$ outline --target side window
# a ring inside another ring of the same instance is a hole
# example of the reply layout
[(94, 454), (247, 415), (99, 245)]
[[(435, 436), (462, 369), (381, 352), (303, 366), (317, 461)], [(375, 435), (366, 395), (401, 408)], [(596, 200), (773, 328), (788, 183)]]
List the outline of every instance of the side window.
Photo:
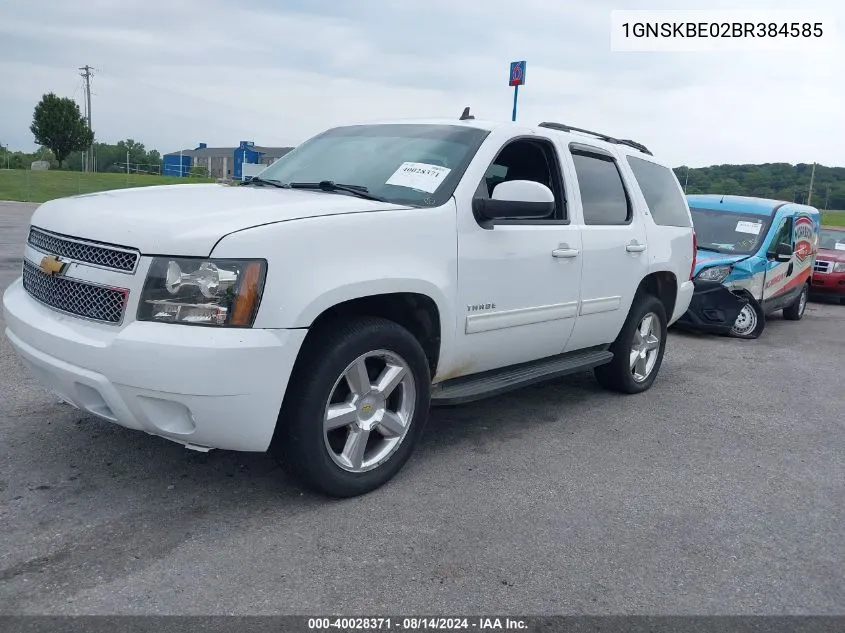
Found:
[(679, 189), (677, 179), (672, 171), (665, 167), (634, 156), (628, 156), (627, 159), (645, 199), (653, 220), (658, 225), (682, 227), (686, 228), (692, 226), (687, 205)]
[(777, 245), (781, 243), (787, 243), (792, 245), (792, 218), (784, 218), (781, 222), (773, 237), (768, 249), (768, 254), (774, 256), (776, 252)]
[[(487, 198), (491, 197), (496, 186), (503, 182), (517, 180), (526, 180), (540, 183), (549, 188), (555, 196), (555, 212), (547, 218), (539, 219), (542, 222), (566, 220), (564, 191), (562, 185), (561, 173), (557, 155), (550, 141), (535, 139), (517, 139), (507, 144), (500, 152), (488, 168), (476, 194)], [(512, 220), (524, 223), (536, 222), (539, 220)]]
[(598, 154), (592, 154), (579, 151), (572, 151), (581, 196), (585, 225), (618, 225), (628, 223), (632, 217), (631, 206), (617, 166), (613, 158)]

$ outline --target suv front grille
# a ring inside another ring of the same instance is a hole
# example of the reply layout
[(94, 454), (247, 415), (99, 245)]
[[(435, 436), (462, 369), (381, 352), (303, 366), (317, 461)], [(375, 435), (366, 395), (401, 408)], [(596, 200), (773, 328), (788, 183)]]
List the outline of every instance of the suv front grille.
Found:
[(814, 272), (821, 273), (828, 273), (831, 266), (831, 262), (824, 260), (816, 260), (814, 267)]
[(139, 253), (112, 247), (101, 246), (92, 243), (63, 237), (48, 233), (34, 227), (31, 227), (27, 242), (33, 247), (43, 252), (102, 267), (125, 272), (133, 272), (138, 261)]
[(52, 276), (43, 272), (26, 259), (23, 266), (23, 284), (26, 291), (36, 300), (56, 310), (88, 319), (113, 324), (120, 324), (123, 318), (128, 295), (128, 291), (98, 285), (62, 277)]

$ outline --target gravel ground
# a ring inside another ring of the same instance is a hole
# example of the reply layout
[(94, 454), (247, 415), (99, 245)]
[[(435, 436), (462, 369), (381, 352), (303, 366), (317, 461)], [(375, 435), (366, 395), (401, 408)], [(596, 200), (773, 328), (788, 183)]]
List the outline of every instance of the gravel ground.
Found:
[[(434, 411), (419, 449), (397, 479), (369, 496), (343, 501), (326, 501), (303, 492), (284, 477), (267, 455), (218, 452), (197, 455), (167, 441), (91, 419), (51, 399), (23, 370), (5, 337), (0, 337), (0, 613), (13, 614), (454, 614), (458, 613), (597, 614), (845, 614), (845, 414), (845, 307), (811, 302), (801, 323), (773, 319), (759, 341), (745, 342), (704, 335), (672, 334), (660, 377), (649, 393), (628, 397), (605, 394), (587, 373), (464, 407)], [(31, 205), (0, 203), (0, 287), (5, 288), (17, 274)]]

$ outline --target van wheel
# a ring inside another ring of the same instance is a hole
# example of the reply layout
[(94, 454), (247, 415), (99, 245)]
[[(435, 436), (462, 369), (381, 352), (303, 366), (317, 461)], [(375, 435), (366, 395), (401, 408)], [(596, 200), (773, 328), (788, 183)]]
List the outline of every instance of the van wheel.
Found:
[(428, 416), (431, 380), (427, 357), (416, 338), (399, 325), (381, 318), (361, 318), (324, 327), (312, 333), (291, 378), (269, 450), (286, 471), (309, 488), (332, 497), (352, 497), (373, 491), (394, 477), (407, 461), (420, 437)]
[(760, 336), (765, 327), (765, 315), (760, 305), (755, 300), (749, 300), (747, 304), (743, 307), (736, 319), (729, 333), (733, 338), (748, 339), (755, 339)]
[(808, 299), (809, 293), (809, 284), (805, 284), (802, 289), (801, 293), (793, 304), (783, 309), (783, 313), (784, 319), (795, 321), (799, 320), (803, 317)]
[(651, 387), (661, 366), (667, 337), (667, 320), (664, 306), (656, 297), (646, 294), (640, 294), (635, 299), (627, 320), (616, 340), (611, 346), (610, 350), (615, 356), (610, 363), (595, 368), (594, 373), (599, 383), (604, 387), (611, 390), (631, 394), (643, 392)]

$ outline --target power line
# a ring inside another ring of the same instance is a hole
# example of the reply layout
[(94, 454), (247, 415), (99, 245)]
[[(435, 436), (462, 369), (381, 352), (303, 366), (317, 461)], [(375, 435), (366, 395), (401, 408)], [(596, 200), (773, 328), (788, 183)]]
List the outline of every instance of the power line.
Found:
[[(84, 81), (86, 94), (86, 116), (89, 130), (93, 132), (91, 120), (91, 96), (90, 81), (93, 74), (93, 68), (86, 64), (84, 67), (78, 68), (82, 71), (81, 75)], [(92, 142), (89, 149), (88, 164), (88, 171), (94, 171), (94, 154), (93, 150), (94, 146), (92, 137)]]

